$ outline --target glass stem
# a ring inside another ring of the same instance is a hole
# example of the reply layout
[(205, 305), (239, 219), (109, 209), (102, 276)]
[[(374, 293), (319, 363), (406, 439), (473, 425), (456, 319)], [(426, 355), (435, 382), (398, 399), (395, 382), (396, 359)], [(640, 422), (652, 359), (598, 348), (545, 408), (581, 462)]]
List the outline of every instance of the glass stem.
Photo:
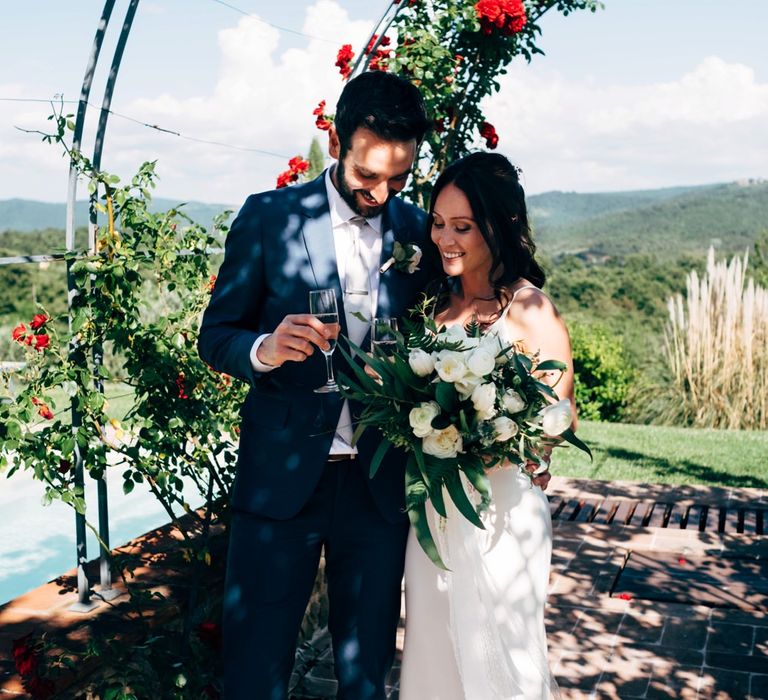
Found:
[(333, 371), (332, 360), (332, 354), (325, 355), (327, 374), (327, 384), (335, 384), (335, 380)]

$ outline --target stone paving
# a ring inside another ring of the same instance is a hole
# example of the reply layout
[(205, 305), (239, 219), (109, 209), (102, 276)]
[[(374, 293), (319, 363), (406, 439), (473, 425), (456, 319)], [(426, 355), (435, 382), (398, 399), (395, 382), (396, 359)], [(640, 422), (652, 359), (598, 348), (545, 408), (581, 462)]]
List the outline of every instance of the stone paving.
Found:
[[(563, 700), (654, 698), (768, 700), (768, 600), (764, 568), (768, 553), (768, 538), (758, 534), (724, 533), (708, 530), (650, 527), (639, 524), (602, 524), (596, 521), (555, 520), (552, 575), (546, 617), (551, 667), (558, 682)], [(748, 507), (768, 510), (768, 491), (756, 489), (716, 489), (570, 480), (555, 477), (547, 491), (550, 498), (582, 503), (605, 501), (664, 502), (692, 508), (702, 505), (731, 507), (736, 513)], [(734, 562), (756, 569), (754, 579), (733, 587)], [(639, 562), (636, 579), (649, 570), (642, 587), (621, 571), (634, 559)], [(391, 700), (397, 700), (397, 667), (393, 670)], [(687, 601), (681, 593), (681, 580), (690, 591)], [(713, 600), (714, 589), (719, 589), (720, 597)]]

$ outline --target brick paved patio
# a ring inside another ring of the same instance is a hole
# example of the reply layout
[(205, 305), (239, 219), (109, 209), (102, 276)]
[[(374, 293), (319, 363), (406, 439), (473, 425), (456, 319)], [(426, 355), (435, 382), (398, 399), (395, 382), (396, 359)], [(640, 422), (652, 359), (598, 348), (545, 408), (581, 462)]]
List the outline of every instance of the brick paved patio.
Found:
[[(547, 624), (551, 666), (559, 684), (563, 700), (656, 698), (768, 700), (768, 579), (764, 574), (768, 555), (768, 538), (763, 535), (763, 516), (768, 510), (768, 493), (764, 490), (666, 486), (554, 478), (548, 490), (552, 510), (563, 515), (554, 520), (553, 567), (547, 613)], [(625, 564), (635, 559), (641, 562), (632, 576), (626, 577)], [(703, 530), (698, 529), (703, 505), (710, 511)], [(396, 668), (391, 699), (397, 700)], [(657, 503), (667, 505), (663, 510), (649, 507)]]

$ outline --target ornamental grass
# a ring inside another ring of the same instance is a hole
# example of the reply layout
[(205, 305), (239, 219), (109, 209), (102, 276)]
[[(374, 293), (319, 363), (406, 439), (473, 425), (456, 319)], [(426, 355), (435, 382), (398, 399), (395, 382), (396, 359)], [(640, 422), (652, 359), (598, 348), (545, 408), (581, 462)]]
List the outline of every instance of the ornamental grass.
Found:
[(768, 429), (768, 291), (747, 278), (748, 255), (716, 263), (714, 249), (710, 248), (705, 272), (700, 278), (695, 270), (688, 274), (686, 298), (679, 294), (668, 299), (669, 320), (665, 330), (665, 351), (671, 374), (671, 383), (678, 401), (669, 405), (666, 419), (692, 426), (725, 429)]

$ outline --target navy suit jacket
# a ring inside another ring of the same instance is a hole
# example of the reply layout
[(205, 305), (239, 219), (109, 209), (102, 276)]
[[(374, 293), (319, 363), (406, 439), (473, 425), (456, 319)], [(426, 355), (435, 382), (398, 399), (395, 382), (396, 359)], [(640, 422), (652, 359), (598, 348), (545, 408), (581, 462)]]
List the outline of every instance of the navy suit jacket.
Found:
[[(200, 329), (198, 347), (201, 358), (217, 370), (249, 382), (250, 390), (240, 412), (242, 417), (236, 480), (233, 491), (233, 507), (270, 518), (287, 519), (295, 515), (310, 498), (325, 465), (343, 404), (338, 394), (314, 394), (313, 389), (325, 383), (325, 360), (318, 350), (304, 362), (289, 362), (267, 373), (255, 372), (250, 363), (250, 349), (259, 335), (272, 332), (288, 313), (308, 313), (309, 290), (331, 287), (336, 290), (342, 334), (346, 334), (346, 323), (324, 178), (323, 174), (312, 182), (249, 196), (234, 222), (226, 240), (225, 257)], [(390, 522), (404, 520), (404, 454), (391, 448), (374, 479), (369, 481), (370, 491), (382, 515)], [(390, 257), (395, 241), (416, 243), (423, 248), (427, 232), (424, 212), (394, 197), (385, 208), (383, 219), (382, 263)], [(409, 274), (391, 268), (380, 277), (377, 316), (398, 317), (416, 301), (426, 282), (426, 271)], [(367, 469), (381, 436), (369, 428), (358, 443), (360, 458), (353, 468)], [(334, 352), (334, 369), (343, 369), (343, 356)]]

